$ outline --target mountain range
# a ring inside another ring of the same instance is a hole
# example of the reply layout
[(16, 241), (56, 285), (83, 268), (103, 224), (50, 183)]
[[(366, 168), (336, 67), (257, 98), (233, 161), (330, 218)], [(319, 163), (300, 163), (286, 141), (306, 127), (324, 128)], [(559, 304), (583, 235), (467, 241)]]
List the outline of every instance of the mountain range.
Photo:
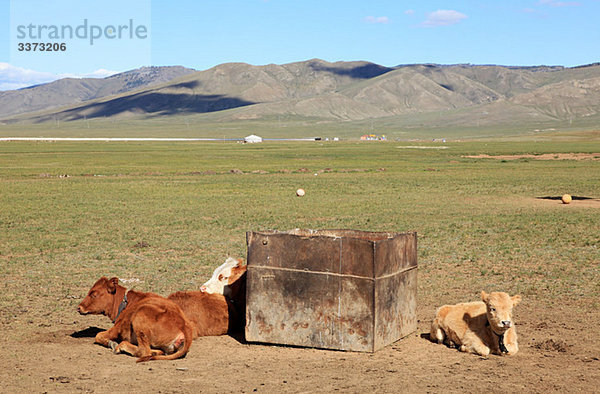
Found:
[(178, 77), (195, 72), (195, 70), (178, 66), (172, 67), (144, 67), (103, 78), (64, 78), (53, 82), (10, 91), (0, 91), (0, 118), (18, 114), (25, 113), (77, 104), (82, 102), (105, 97), (148, 87), (170, 81)]
[(600, 63), (570, 68), (556, 66), (516, 67), (492, 65), (453, 65), (419, 64), (388, 67), (364, 61), (332, 63), (317, 59), (286, 64), (255, 66), (243, 63), (225, 63), (201, 72), (181, 67), (157, 67), (143, 68), (101, 79), (65, 79), (21, 90), (0, 92), (0, 117), (3, 123), (41, 123), (55, 120), (68, 121), (99, 118), (150, 119), (160, 117), (194, 116), (197, 121), (204, 119), (231, 122), (280, 118), (308, 119), (325, 122), (380, 120), (393, 123), (399, 120), (405, 127), (474, 126), (500, 124), (569, 122), (587, 120), (593, 123), (600, 119)]

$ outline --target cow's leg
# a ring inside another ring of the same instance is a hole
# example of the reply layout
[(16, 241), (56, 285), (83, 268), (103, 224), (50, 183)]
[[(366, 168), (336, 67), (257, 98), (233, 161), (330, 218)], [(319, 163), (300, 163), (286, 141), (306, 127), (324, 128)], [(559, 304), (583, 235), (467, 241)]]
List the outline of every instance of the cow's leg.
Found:
[(95, 339), (95, 343), (99, 344), (106, 347), (110, 347), (114, 349), (114, 345), (115, 341), (119, 338), (120, 334), (120, 325), (115, 324), (110, 330), (100, 332), (96, 335)]
[(513, 355), (518, 352), (518, 347), (517, 343), (513, 343), (515, 344), (505, 344), (505, 346), (508, 351), (507, 355)]
[(490, 348), (488, 348), (485, 344), (480, 341), (471, 341), (468, 343), (463, 344), (459, 348), (459, 350), (463, 352), (473, 353), (484, 357), (488, 357), (490, 353)]
[(518, 347), (517, 336), (516, 331), (514, 327), (513, 327), (507, 331), (504, 336), (504, 340), (505, 346), (508, 351), (508, 355), (513, 355), (518, 352)]
[(472, 347), (473, 353), (477, 354), (484, 357), (488, 357), (490, 353), (490, 348), (489, 348), (485, 345), (482, 343), (475, 345)]
[(162, 355), (165, 353), (161, 350), (148, 348), (144, 345), (135, 345), (130, 342), (126, 341), (122, 341), (122, 342), (118, 344), (114, 350), (117, 354), (121, 353), (125, 353), (135, 357), (142, 357), (148, 355), (156, 356), (157, 355)]
[(458, 349), (463, 352), (473, 353), (484, 357), (488, 357), (490, 353), (490, 349), (477, 335), (472, 332), (466, 332), (461, 345)]
[(444, 341), (444, 344), (449, 347), (451, 348), (455, 348), (459, 347), (459, 345), (447, 337), (446, 338)]
[(165, 353), (161, 350), (151, 348), (151, 343), (144, 329), (140, 329), (140, 328), (136, 326), (137, 321), (133, 323), (133, 328), (137, 339), (138, 347), (131, 347), (132, 352), (128, 352), (133, 356), (138, 357), (138, 362), (140, 361), (139, 359), (151, 356), (164, 355)]
[(430, 340), (434, 342), (436, 342), (440, 344), (443, 343), (445, 337), (445, 333), (444, 332), (439, 325), (437, 317), (432, 323), (430, 331)]
[(141, 344), (137, 346), (127, 341), (123, 341), (117, 345), (114, 351), (118, 354), (121, 353), (125, 353), (135, 357), (142, 357), (148, 355), (153, 355), (151, 356), (159, 355), (163, 355), (164, 353), (162, 350), (152, 349)]
[(139, 351), (137, 346), (128, 341), (121, 341), (114, 349), (114, 353), (118, 354), (121, 353), (125, 353), (136, 357)]

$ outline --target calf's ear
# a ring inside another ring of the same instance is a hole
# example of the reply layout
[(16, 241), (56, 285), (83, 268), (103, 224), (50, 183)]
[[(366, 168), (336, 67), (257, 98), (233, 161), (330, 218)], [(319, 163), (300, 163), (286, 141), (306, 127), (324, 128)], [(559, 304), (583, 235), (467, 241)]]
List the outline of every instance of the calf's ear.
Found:
[(115, 294), (117, 285), (118, 285), (118, 278), (116, 277), (114, 277), (110, 279), (107, 284), (108, 293), (113, 294)]
[(519, 303), (520, 303), (522, 299), (520, 295), (516, 295), (512, 297), (511, 296), (512, 303), (513, 301), (513, 306), (515, 306)]
[(489, 299), (489, 294), (488, 294), (484, 291), (482, 291), (481, 294), (481, 298), (484, 303), (487, 303)]

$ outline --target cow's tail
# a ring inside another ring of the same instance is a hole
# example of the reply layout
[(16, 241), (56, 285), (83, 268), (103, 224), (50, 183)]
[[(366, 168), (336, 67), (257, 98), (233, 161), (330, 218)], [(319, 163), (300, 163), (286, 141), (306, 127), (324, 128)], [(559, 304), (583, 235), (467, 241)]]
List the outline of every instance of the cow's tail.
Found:
[(183, 335), (184, 333), (184, 341), (183, 345), (179, 347), (177, 351), (171, 354), (167, 355), (153, 355), (141, 357), (137, 359), (137, 362), (144, 362), (154, 360), (174, 360), (185, 356), (189, 350), (193, 341), (193, 333), (191, 324), (186, 319), (184, 326)]

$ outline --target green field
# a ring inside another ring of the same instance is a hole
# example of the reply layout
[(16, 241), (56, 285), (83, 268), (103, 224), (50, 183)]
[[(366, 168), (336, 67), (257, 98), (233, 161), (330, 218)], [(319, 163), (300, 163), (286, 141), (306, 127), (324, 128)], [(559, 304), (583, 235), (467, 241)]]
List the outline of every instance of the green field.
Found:
[[(306, 228), (346, 228), (377, 231), (417, 231), (419, 236), (419, 299), (427, 304), (474, 295), (482, 289), (501, 289), (549, 304), (555, 296), (569, 298), (588, 309), (597, 310), (600, 287), (600, 223), (598, 206), (578, 206), (579, 200), (568, 206), (537, 198), (569, 194), (600, 199), (600, 154), (593, 160), (516, 160), (470, 159), (462, 156), (481, 153), (494, 154), (600, 152), (600, 143), (554, 142), (428, 144), (434, 149), (419, 149), (408, 143), (267, 143), (252, 145), (225, 143), (50, 143), (3, 142), (0, 146), (0, 267), (2, 279), (0, 306), (5, 324), (18, 316), (36, 322), (70, 315), (86, 290), (101, 274), (140, 279), (139, 288), (166, 294), (170, 291), (197, 288), (227, 256), (246, 256), (245, 234), (246, 230)], [(308, 193), (301, 199), (294, 194), (300, 186)], [(245, 174), (231, 173), (235, 168)]]
[(166, 137), (231, 139), (256, 134), (264, 138), (296, 138), (319, 137), (332, 139), (337, 137), (343, 140), (358, 140), (362, 134), (384, 134), (392, 141), (445, 139), (450, 140), (560, 140), (600, 141), (598, 127), (600, 116), (593, 116), (578, 118), (572, 121), (534, 122), (517, 118), (502, 122), (496, 122), (492, 119), (472, 120), (472, 113), (459, 109), (451, 111), (442, 111), (412, 115), (350, 121), (344, 121), (294, 116), (265, 116), (259, 119), (243, 120), (232, 120), (227, 117), (231, 110), (212, 113), (149, 118), (143, 117), (102, 118), (64, 122), (59, 121), (39, 123), (0, 123), (0, 137)]

